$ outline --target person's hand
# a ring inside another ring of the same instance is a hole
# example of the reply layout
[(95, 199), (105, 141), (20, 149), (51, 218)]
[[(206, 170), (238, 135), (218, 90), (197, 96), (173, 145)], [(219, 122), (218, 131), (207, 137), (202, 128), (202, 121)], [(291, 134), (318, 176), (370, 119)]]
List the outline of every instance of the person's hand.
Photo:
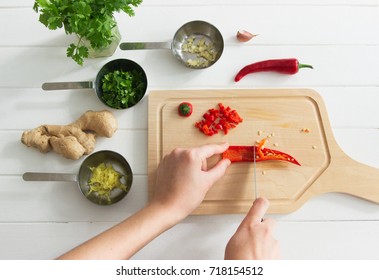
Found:
[(226, 247), (225, 254), (225, 259), (233, 260), (260, 259), (278, 259), (280, 255), (279, 243), (272, 235), (274, 224), (274, 220), (270, 219), (263, 219), (264, 216), (269, 206), (268, 200), (264, 198), (257, 198), (254, 202), (247, 215), (238, 228), (236, 232), (229, 241)]
[(220, 160), (214, 167), (208, 169), (207, 164), (207, 159), (216, 154), (221, 154), (230, 146), (226, 143), (221, 145), (215, 144), (211, 144), (189, 149), (184, 149), (178, 148), (174, 150), (169, 154), (165, 156), (158, 167), (155, 187), (153, 196), (152, 203), (162, 204), (169, 209), (180, 219), (185, 217), (198, 207), (203, 200), (207, 192), (217, 180), (221, 178), (230, 164), (230, 160), (224, 159)]

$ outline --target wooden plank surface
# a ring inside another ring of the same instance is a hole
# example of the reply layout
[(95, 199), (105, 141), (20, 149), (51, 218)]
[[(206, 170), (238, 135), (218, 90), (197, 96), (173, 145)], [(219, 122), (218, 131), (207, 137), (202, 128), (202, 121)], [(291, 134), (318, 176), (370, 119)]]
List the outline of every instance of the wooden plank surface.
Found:
[[(303, 221), (301, 222), (277, 222), (275, 234), (281, 245), (283, 259), (290, 260), (300, 260), (306, 258), (310, 260), (332, 260), (336, 259), (345, 260), (377, 260), (379, 256), (377, 250), (374, 250), (373, 245), (363, 240), (372, 240), (378, 236), (376, 234), (379, 230), (379, 221), (321, 221), (311, 222)], [(227, 216), (217, 221), (204, 216), (197, 216), (186, 220), (169, 231), (163, 234), (149, 244), (134, 256), (133, 260), (144, 260), (148, 259), (169, 260), (177, 259), (184, 260), (222, 260), (224, 255), (224, 248), (228, 240), (228, 236), (232, 235), (243, 217), (239, 216), (232, 219)], [(3, 251), (0, 255), (0, 260), (9, 259), (32, 259), (41, 260), (54, 258), (115, 224), (110, 222), (100, 222), (98, 223), (29, 223), (20, 224), (4, 223), (0, 224), (0, 234), (9, 238), (0, 240), (0, 246), (7, 249), (6, 255)], [(30, 247), (33, 242), (33, 250), (24, 250)], [(320, 228), (324, 230), (315, 236), (314, 232), (319, 232)], [(226, 221), (230, 226), (225, 227)]]

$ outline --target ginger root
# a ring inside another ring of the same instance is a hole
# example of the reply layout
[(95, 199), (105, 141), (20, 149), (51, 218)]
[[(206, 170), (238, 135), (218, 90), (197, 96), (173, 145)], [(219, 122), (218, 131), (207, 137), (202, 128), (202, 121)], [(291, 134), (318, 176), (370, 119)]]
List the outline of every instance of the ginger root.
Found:
[(46, 153), (52, 150), (57, 153), (62, 155), (66, 158), (75, 160), (80, 158), (81, 156), (89, 154), (94, 150), (96, 136), (105, 137), (112, 137), (118, 126), (117, 121), (111, 112), (105, 110), (100, 112), (92, 111), (87, 111), (76, 121), (68, 125), (42, 125), (34, 129), (28, 131), (24, 131), (21, 138), (21, 142), (27, 146), (37, 148), (41, 153)]

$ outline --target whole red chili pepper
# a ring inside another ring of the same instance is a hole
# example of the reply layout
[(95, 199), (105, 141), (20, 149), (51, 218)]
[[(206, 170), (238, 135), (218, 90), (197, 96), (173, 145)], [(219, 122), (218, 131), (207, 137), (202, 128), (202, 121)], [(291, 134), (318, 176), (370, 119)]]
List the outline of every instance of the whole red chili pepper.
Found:
[(298, 60), (294, 58), (287, 59), (275, 59), (262, 61), (250, 64), (241, 69), (238, 73), (235, 78), (235, 83), (242, 79), (246, 75), (252, 73), (272, 71), (284, 74), (291, 74), (289, 75), (295, 74), (302, 68), (314, 68), (310, 65), (306, 64), (300, 64)]

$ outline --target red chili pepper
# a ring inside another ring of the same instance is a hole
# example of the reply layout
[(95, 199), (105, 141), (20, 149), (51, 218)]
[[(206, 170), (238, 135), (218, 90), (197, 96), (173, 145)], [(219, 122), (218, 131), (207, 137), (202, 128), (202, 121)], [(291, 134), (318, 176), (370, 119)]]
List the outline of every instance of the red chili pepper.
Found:
[(229, 130), (236, 127), (239, 123), (243, 121), (243, 120), (239, 115), (236, 110), (232, 110), (229, 106), (225, 107), (222, 103), (218, 103), (219, 109), (210, 108), (203, 116), (203, 120), (195, 123), (195, 127), (196, 127), (206, 135), (211, 136), (218, 133), (220, 130), (224, 132), (224, 134), (228, 134)]
[(275, 59), (262, 61), (250, 64), (241, 69), (235, 77), (235, 83), (242, 79), (246, 75), (251, 73), (264, 72), (270, 71), (285, 74), (291, 74), (289, 75), (295, 74), (302, 68), (314, 68), (310, 65), (306, 64), (300, 64), (298, 60), (294, 58), (287, 59)]
[(267, 139), (263, 139), (257, 146), (231, 146), (222, 154), (222, 158), (228, 159), (232, 162), (254, 162), (254, 148), (255, 150), (256, 158), (256, 162), (271, 160), (280, 160), (289, 162), (300, 166), (300, 164), (295, 158), (290, 155), (283, 152), (266, 148), (262, 148)]
[(181, 102), (183, 103), (179, 104), (178, 108), (178, 112), (180, 116), (188, 117), (192, 114), (193, 110), (193, 105), (188, 102)]

